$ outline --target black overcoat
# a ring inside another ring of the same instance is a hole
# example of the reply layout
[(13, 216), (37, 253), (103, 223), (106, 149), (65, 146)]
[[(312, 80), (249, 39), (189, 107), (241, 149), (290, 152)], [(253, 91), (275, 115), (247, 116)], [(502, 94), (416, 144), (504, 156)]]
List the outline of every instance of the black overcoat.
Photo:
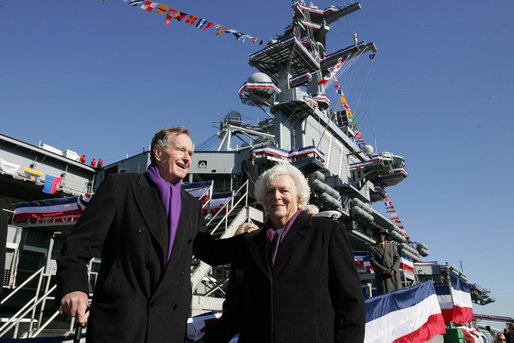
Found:
[(288, 343), (343, 342), (360, 343), (364, 340), (365, 312), (364, 301), (359, 277), (356, 270), (351, 246), (343, 225), (330, 219), (311, 217), (303, 211), (297, 218), (280, 245), (274, 266), (269, 265), (265, 230), (253, 232), (247, 236), (255, 236), (250, 240), (247, 259), (244, 263), (244, 275), (242, 285), (240, 315), (240, 322), (233, 324), (239, 327), (241, 343)]
[(87, 330), (87, 342), (183, 343), (186, 332), (186, 324), (191, 298), (190, 269), (193, 252), (215, 265), (215, 254), (211, 261), (207, 256), (212, 238), (207, 234), (199, 202), (185, 191), (181, 192), (181, 213), (170, 261), (166, 263), (169, 241), (169, 227), (157, 190), (145, 174), (124, 174), (120, 175), (109, 175), (100, 187), (64, 244), (58, 263), (58, 298), (71, 291), (89, 292), (86, 263), (101, 251), (102, 262), (96, 283)]

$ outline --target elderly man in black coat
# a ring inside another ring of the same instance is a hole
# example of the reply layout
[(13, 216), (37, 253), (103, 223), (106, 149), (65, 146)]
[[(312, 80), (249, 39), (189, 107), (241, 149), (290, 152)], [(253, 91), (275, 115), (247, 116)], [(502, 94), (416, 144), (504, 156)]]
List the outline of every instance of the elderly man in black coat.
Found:
[[(193, 145), (186, 127), (164, 128), (153, 137), (151, 148), (152, 163), (145, 174), (131, 174), (109, 175), (100, 187), (65, 242), (58, 261), (57, 282), (62, 311), (72, 316), (77, 316), (79, 324), (85, 324), (90, 313), (87, 331), (87, 343), (133, 342), (138, 343), (183, 343), (186, 335), (186, 322), (189, 311), (191, 295), (190, 273), (192, 253), (212, 264), (229, 261), (216, 261), (220, 255), (213, 250), (214, 242), (207, 233), (199, 201), (181, 189), (180, 184), (190, 168)], [(102, 261), (91, 305), (91, 311), (87, 313), (89, 287), (86, 262), (101, 252)], [(221, 251), (234, 252), (238, 249), (230, 246), (223, 246)]]

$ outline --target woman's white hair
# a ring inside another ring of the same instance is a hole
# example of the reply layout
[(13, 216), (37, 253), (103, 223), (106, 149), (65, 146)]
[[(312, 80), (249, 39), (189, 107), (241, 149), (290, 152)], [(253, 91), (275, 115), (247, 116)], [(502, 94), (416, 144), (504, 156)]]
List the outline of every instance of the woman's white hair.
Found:
[(267, 184), (280, 175), (288, 175), (294, 180), (295, 190), (300, 198), (299, 205), (303, 208), (308, 203), (310, 196), (310, 189), (306, 179), (300, 170), (288, 163), (279, 163), (262, 174), (257, 180), (255, 185), (254, 196), (258, 203), (264, 205), (265, 191)]

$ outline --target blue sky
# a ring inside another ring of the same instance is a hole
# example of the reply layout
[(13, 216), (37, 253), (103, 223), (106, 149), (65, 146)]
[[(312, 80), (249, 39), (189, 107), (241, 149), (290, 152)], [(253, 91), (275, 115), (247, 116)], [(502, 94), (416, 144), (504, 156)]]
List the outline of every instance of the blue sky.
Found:
[[(514, 69), (511, 64), (514, 3), (509, 0), (477, 1), (363, 0), (363, 9), (333, 24), (328, 37), (328, 53), (352, 44), (352, 33), (357, 32), (360, 40), (374, 41), (379, 49), (375, 59), (362, 58), (340, 80), (353, 112), (361, 114), (360, 127), (367, 143), (405, 157), (410, 177), (388, 191), (407, 231), (413, 239), (426, 243), (431, 251), (428, 259), (460, 267), (460, 260), (469, 280), (491, 291), (498, 302), (474, 309), (479, 313), (514, 316), (512, 219), (508, 220), (512, 205), (514, 155), (510, 148), (514, 122), (511, 116), (514, 106)], [(248, 55), (259, 50), (259, 46), (250, 42), (238, 42), (230, 35), (216, 36), (213, 30), (201, 31), (182, 22), (173, 22), (168, 29), (164, 24), (164, 16), (128, 6), (120, 0), (36, 1), (0, 0), (0, 132), (33, 144), (43, 143), (112, 162), (139, 152), (148, 144), (153, 133), (164, 126), (183, 125), (191, 128), (194, 141), (199, 144), (215, 134), (218, 121), (229, 111), (238, 110), (248, 121), (263, 118), (262, 112), (240, 103), (237, 90), (255, 70), (248, 65)], [(162, 3), (268, 41), (291, 22), (291, 1), (266, 0), (251, 2), (230, 0), (218, 2), (175, 0)], [(323, 0), (315, 3), (321, 8), (340, 3)], [(337, 98), (332, 89), (328, 94), (334, 103)]]

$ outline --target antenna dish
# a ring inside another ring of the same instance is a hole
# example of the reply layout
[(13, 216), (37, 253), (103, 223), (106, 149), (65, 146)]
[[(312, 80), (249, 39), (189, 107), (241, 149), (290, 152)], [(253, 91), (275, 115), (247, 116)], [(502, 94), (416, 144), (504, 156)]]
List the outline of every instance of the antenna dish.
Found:
[(272, 81), (270, 77), (268, 75), (261, 72), (258, 72), (253, 74), (248, 78), (248, 82), (251, 83), (271, 83)]

